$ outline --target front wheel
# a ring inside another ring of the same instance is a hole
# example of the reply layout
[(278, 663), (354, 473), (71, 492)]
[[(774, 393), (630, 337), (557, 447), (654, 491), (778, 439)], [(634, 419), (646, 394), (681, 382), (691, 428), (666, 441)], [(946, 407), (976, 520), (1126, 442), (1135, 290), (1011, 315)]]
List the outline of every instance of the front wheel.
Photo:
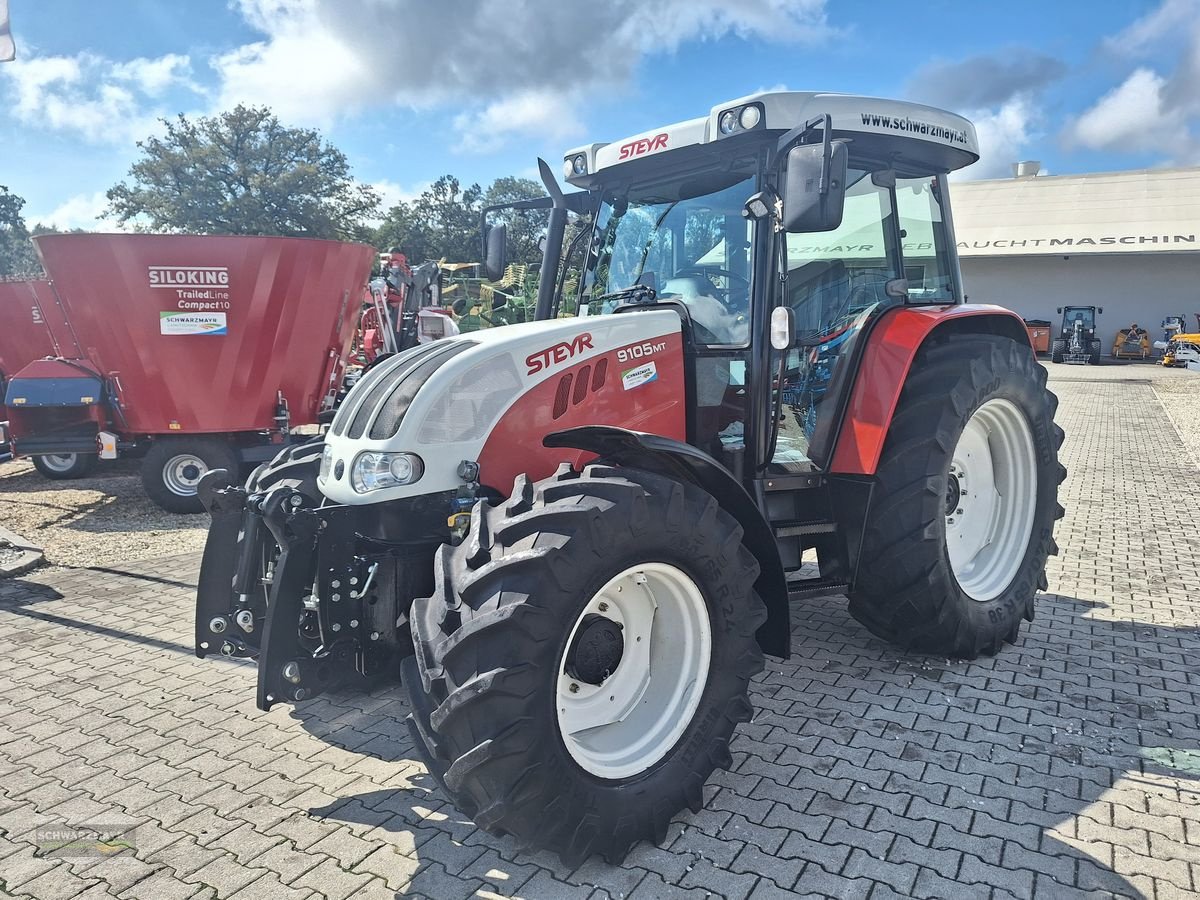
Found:
[(904, 386), (877, 469), (869, 522), (864, 532), (858, 576), (850, 598), (850, 613), (874, 633), (907, 648), (965, 659), (995, 653), (1005, 641), (1015, 642), (1022, 618), (1033, 619), (1035, 592), (1046, 587), (1046, 557), (1058, 551), (1052, 537), (1054, 520), (1062, 515), (1056, 492), (1066, 472), (1056, 457), (1064, 432), (1052, 421), (1058, 400), (1046, 388), (1046, 370), (1037, 364), (1029, 347), (1002, 337), (960, 334), (922, 348)]
[(227, 469), (235, 479), (239, 470), (239, 459), (232, 446), (223, 439), (212, 437), (163, 437), (155, 440), (143, 460), (141, 474), (144, 489), (152, 501), (165, 510), (178, 513), (202, 512), (203, 508), (197, 493), (197, 487), (202, 476), (212, 469)]
[(1066, 347), (1066, 342), (1062, 340), (1057, 340), (1052, 343), (1051, 357), (1051, 361), (1056, 364), (1063, 364)]
[(35, 467), (44, 477), (54, 480), (67, 480), (85, 477), (95, 468), (98, 457), (94, 454), (72, 453), (35, 455), (32, 459)]
[(527, 846), (550, 849), (571, 866), (596, 853), (616, 862), (639, 840), (662, 841), (672, 818), (683, 807), (700, 810), (703, 785), (715, 768), (729, 766), (732, 730), (752, 714), (747, 692), (750, 678), (764, 667), (754, 634), (767, 612), (752, 588), (759, 570), (737, 524), (704, 490), (643, 471), (592, 465), (579, 474), (565, 466), (554, 476), (534, 484), (518, 477), (512, 498), (499, 506), (476, 504), (468, 537), (459, 547), (442, 546), (435, 561), (436, 585), (432, 598), (414, 600), (411, 622), (416, 653), (402, 668), (413, 711), (410, 722), (419, 749), (455, 804), (489, 832), (511, 834)]

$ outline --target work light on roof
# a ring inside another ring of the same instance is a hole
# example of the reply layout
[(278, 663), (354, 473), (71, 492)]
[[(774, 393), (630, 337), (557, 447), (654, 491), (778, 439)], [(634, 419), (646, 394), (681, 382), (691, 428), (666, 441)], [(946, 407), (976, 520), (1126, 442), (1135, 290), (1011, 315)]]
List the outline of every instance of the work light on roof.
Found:
[(751, 130), (759, 126), (762, 121), (762, 108), (757, 104), (749, 104), (723, 111), (718, 118), (718, 127), (721, 134), (726, 136), (745, 131)]
[(583, 176), (587, 173), (587, 159), (585, 154), (578, 154), (566, 159), (564, 163), (564, 176), (567, 178)]

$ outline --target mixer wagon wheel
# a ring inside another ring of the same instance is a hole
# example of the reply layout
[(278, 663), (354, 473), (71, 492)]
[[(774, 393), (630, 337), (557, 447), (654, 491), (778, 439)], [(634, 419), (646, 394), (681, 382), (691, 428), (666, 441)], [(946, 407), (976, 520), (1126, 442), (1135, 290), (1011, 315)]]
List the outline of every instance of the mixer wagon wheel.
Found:
[(45, 477), (55, 480), (74, 479), (84, 477), (95, 468), (97, 461), (97, 456), (93, 454), (72, 453), (48, 454), (33, 456), (34, 467)]
[(416, 654), (401, 665), (413, 712), (409, 720), (418, 749), (455, 804), (491, 833), (513, 835), (521, 844), (555, 851), (570, 867), (595, 853), (617, 862), (640, 840), (663, 841), (672, 818), (685, 806), (698, 811), (703, 803), (702, 787), (715, 768), (732, 765), (729, 744), (734, 727), (752, 717), (747, 685), (765, 664), (754, 635), (767, 613), (753, 589), (759, 566), (742, 541), (742, 529), (711, 495), (695, 486), (639, 470), (593, 465), (578, 473), (565, 464), (554, 476), (535, 483), (519, 476), (509, 501), (476, 504), (468, 535), (459, 547), (441, 546), (436, 558), (434, 596), (415, 600), (410, 618)]
[(1066, 347), (1066, 341), (1062, 340), (1056, 340), (1052, 342), (1051, 359), (1054, 364), (1063, 364)]
[(922, 349), (905, 383), (877, 469), (869, 522), (864, 534), (857, 580), (850, 594), (850, 613), (872, 632), (906, 648), (967, 660), (996, 653), (1005, 642), (1015, 642), (1022, 618), (1033, 620), (1035, 593), (1046, 588), (1045, 562), (1057, 549), (1052, 536), (1054, 521), (1063, 514), (1056, 492), (1066, 473), (1056, 456), (1064, 435), (1053, 419), (1058, 400), (1046, 388), (1046, 370), (1037, 364), (1028, 345), (994, 335), (956, 334)]
[(203, 512), (203, 508), (196, 491), (200, 478), (209, 471), (215, 469), (226, 469), (237, 482), (240, 462), (233, 447), (222, 438), (197, 436), (167, 436), (155, 439), (143, 460), (141, 474), (144, 489), (152, 501), (167, 511), (181, 513)]

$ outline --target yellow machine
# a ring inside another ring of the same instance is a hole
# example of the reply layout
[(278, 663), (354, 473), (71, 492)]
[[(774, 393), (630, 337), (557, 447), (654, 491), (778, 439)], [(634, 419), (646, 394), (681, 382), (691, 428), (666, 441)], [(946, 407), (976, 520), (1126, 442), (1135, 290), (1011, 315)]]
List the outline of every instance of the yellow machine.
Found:
[(1179, 367), (1200, 368), (1200, 332), (1190, 334), (1176, 334), (1165, 346), (1163, 355), (1160, 361), (1161, 365), (1171, 367)]
[(1151, 346), (1148, 332), (1134, 323), (1129, 328), (1118, 330), (1112, 349), (1112, 357), (1117, 358), (1134, 358), (1145, 359), (1150, 356)]

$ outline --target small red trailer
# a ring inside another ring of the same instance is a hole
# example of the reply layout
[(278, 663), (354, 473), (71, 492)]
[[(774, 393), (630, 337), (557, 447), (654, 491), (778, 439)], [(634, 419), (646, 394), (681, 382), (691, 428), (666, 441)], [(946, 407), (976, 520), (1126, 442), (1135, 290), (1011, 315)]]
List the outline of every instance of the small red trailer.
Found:
[(144, 455), (143, 480), (150, 498), (171, 511), (199, 511), (194, 487), (209, 468), (236, 469), (274, 457), (296, 427), (315, 424), (339, 391), (374, 250), (366, 245), (295, 238), (155, 235), (78, 234), (44, 236), (34, 239), (49, 278), (31, 291), (55, 350), (55, 358), (34, 360), (10, 376), (5, 395), (13, 453), (70, 460), (50, 477), (74, 477), (100, 456)]

